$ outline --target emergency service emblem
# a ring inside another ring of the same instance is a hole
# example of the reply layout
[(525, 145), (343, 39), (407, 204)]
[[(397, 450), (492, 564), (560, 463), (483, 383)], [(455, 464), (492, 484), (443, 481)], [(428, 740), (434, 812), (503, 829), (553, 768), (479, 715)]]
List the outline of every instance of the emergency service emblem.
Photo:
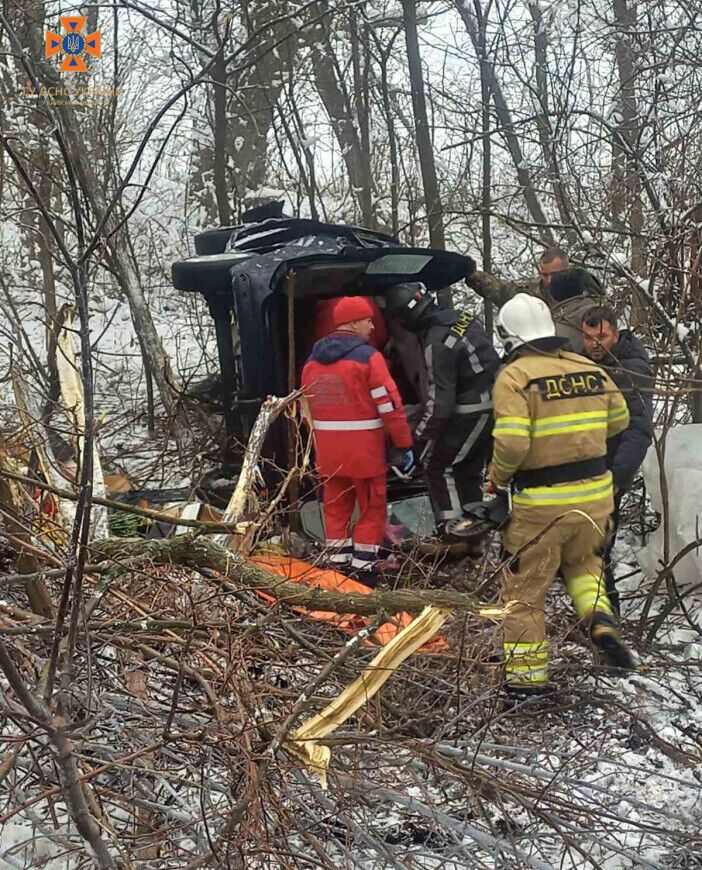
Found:
[(549, 401), (584, 397), (603, 394), (605, 390), (605, 376), (603, 372), (588, 370), (548, 377), (544, 377), (531, 380), (527, 386), (536, 385), (543, 400)]
[(64, 31), (62, 35), (57, 34), (52, 31), (47, 31), (45, 37), (45, 58), (51, 58), (60, 53), (64, 55), (60, 68), (60, 72), (89, 72), (84, 60), (85, 54), (100, 58), (101, 54), (100, 30), (83, 36), (82, 31), (88, 21), (86, 16), (65, 16), (60, 18), (61, 25)]

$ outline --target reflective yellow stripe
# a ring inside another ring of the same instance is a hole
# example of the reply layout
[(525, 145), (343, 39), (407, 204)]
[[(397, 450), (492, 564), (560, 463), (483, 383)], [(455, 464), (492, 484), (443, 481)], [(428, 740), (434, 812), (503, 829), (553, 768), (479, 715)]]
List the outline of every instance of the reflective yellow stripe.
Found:
[(515, 642), (503, 641), (503, 649), (507, 652), (514, 654), (535, 653), (539, 653), (543, 652), (546, 656), (548, 653), (548, 641), (533, 642)]
[(607, 421), (603, 420), (601, 421), (595, 421), (584, 423), (559, 424), (546, 430), (535, 431), (532, 437), (536, 439), (555, 435), (572, 434), (571, 433), (601, 430), (606, 430), (607, 426)]
[(589, 573), (566, 580), (566, 588), (572, 600), (577, 613), (580, 618), (590, 615), (593, 611), (598, 610), (613, 614), (612, 609), (603, 580), (603, 575), (597, 576)]
[(607, 410), (582, 412), (547, 417), (534, 421), (532, 437), (539, 438), (568, 433), (606, 429), (607, 425)]
[(514, 685), (531, 685), (548, 681), (548, 642), (544, 640), (537, 642), (503, 642), (503, 655), (505, 662), (505, 680)]
[(611, 496), (613, 492), (611, 473), (607, 472), (606, 477), (600, 477), (594, 480), (578, 484), (576, 488), (571, 485), (559, 485), (528, 488), (513, 495), (513, 504), (528, 506), (555, 506), (586, 503), (593, 502)]
[(497, 419), (492, 430), (494, 435), (510, 435), (529, 438), (530, 434), (531, 423), (529, 418), (518, 416), (505, 416)]
[(621, 419), (626, 418), (629, 414), (627, 405), (620, 405), (613, 409), (610, 409), (608, 413), (608, 418), (609, 422), (615, 422)]
[(505, 665), (505, 678), (508, 683), (512, 685), (523, 685), (528, 686), (548, 682), (548, 671), (547, 667), (532, 669), (513, 668), (508, 664)]

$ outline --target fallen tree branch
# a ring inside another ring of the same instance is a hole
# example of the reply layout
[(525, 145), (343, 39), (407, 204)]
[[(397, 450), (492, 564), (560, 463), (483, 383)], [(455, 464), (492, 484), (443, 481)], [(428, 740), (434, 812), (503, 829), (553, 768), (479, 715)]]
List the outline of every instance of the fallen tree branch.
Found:
[(92, 562), (97, 573), (111, 569), (114, 574), (124, 573), (114, 560), (137, 557), (157, 565), (179, 565), (199, 570), (208, 569), (219, 573), (223, 581), (239, 588), (243, 587), (273, 595), (281, 604), (343, 614), (373, 615), (381, 611), (417, 613), (429, 605), (458, 611), (479, 610), (487, 618), (499, 618), (504, 611), (494, 608), (481, 608), (479, 602), (471, 595), (450, 589), (432, 590), (401, 589), (393, 590), (376, 590), (368, 594), (334, 592), (288, 581), (269, 573), (263, 568), (223, 548), (210, 539), (185, 535), (162, 540), (116, 539), (94, 542), (91, 546)]
[[(167, 513), (146, 508), (141, 508), (111, 499), (93, 496), (92, 502), (116, 511), (141, 516), (152, 520), (190, 528), (198, 529), (204, 532), (236, 532), (236, 526), (229, 523), (221, 523), (207, 522), (182, 518)], [(52, 493), (63, 499), (76, 501), (78, 496), (75, 492), (52, 485), (8, 470), (3, 467), (0, 471), (0, 476)]]

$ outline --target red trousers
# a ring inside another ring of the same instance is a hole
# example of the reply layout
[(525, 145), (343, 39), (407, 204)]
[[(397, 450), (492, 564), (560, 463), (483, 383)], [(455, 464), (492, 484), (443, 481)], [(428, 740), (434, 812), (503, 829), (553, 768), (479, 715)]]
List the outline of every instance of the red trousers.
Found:
[[(386, 474), (365, 478), (331, 477), (324, 483), (324, 516), (327, 546), (338, 552), (336, 556), (331, 560), (340, 564), (351, 560), (353, 567), (360, 569), (370, 568), (377, 559), (379, 547), (383, 540), (386, 523), (387, 500), (386, 493)], [(351, 534), (350, 526), (352, 513), (357, 502), (360, 514)]]

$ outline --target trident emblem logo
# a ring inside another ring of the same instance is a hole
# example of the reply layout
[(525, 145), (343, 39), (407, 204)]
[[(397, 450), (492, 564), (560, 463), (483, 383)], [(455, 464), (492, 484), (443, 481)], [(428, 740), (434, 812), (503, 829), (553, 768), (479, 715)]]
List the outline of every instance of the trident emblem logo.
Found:
[(61, 52), (64, 56), (60, 68), (60, 72), (88, 72), (83, 56), (84, 54), (100, 57), (101, 53), (100, 36), (99, 30), (85, 36), (81, 33), (87, 21), (87, 17), (74, 16), (72, 17), (60, 17), (61, 26), (65, 32), (63, 36), (57, 34), (51, 31), (46, 31), (45, 46), (45, 58), (50, 58)]

